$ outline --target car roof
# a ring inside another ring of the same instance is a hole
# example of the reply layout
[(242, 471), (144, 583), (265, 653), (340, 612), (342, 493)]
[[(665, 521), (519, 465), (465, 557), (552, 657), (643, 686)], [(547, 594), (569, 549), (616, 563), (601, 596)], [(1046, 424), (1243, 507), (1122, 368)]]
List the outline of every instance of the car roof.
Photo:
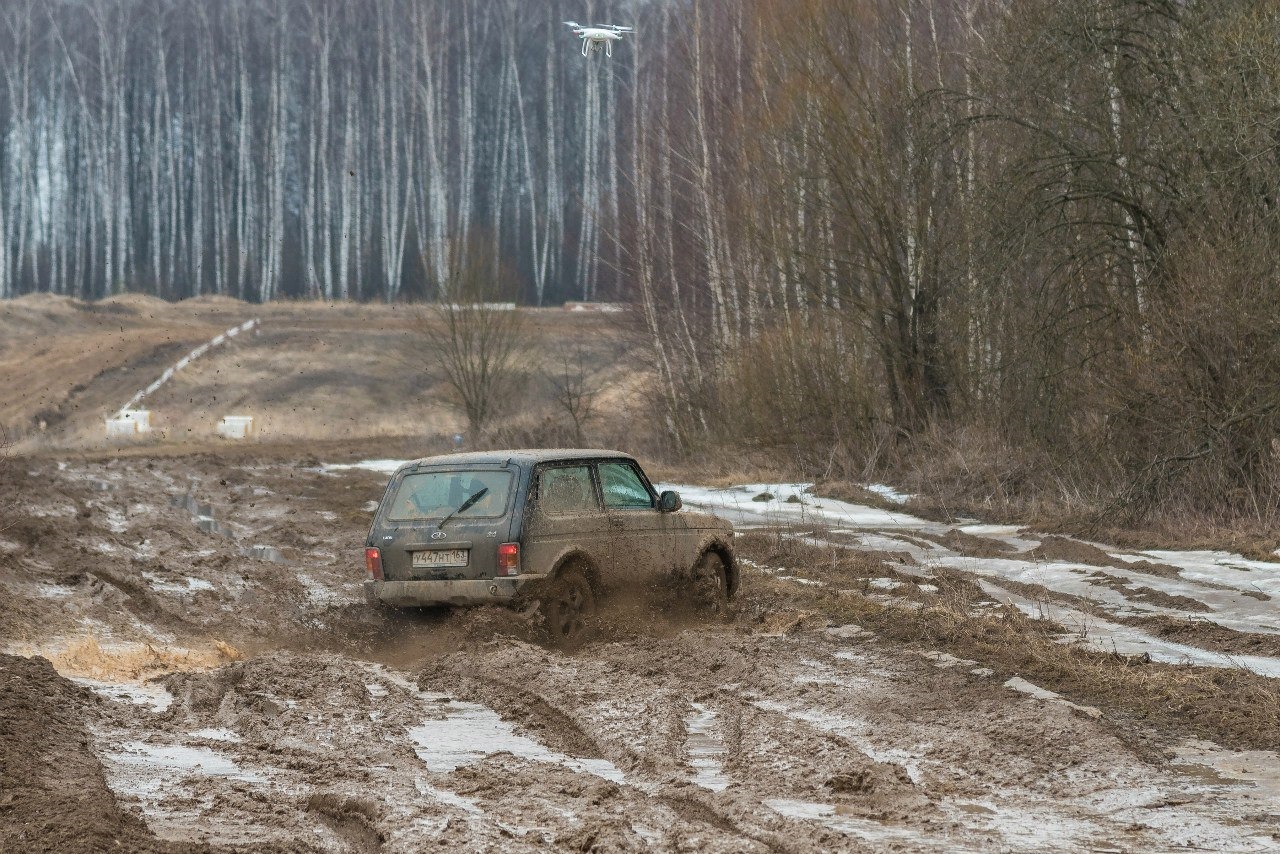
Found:
[(504, 450), (465, 452), (432, 456), (419, 459), (406, 465), (502, 465), (506, 464), (529, 465), (545, 462), (575, 460), (602, 459), (634, 459), (631, 455), (614, 450), (594, 449), (512, 449)]

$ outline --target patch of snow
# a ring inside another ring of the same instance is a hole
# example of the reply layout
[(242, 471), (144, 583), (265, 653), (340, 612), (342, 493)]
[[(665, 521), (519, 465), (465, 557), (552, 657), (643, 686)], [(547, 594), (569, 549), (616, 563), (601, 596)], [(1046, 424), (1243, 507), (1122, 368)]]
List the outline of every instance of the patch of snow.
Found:
[(1087, 643), (1105, 651), (1128, 655), (1148, 654), (1152, 660), (1168, 663), (1246, 670), (1265, 676), (1280, 677), (1280, 658), (1248, 655), (1232, 656), (1161, 639), (1130, 626), (1114, 623), (1057, 603), (1029, 599), (979, 579), (979, 586), (993, 599), (1011, 604), (1030, 616), (1044, 618), (1062, 625), (1077, 636), (1077, 642)]
[(389, 475), (393, 473), (409, 460), (374, 459), (365, 460), (350, 464), (324, 464), (320, 467), (322, 471), (327, 473), (360, 470)]
[(904, 504), (914, 498), (914, 495), (900, 492), (888, 485), (875, 483), (877, 484), (868, 484), (864, 487), (869, 491), (876, 494), (889, 501), (898, 504)]
[(819, 580), (808, 579), (796, 576), (786, 575), (777, 575), (776, 577), (780, 580), (788, 581), (807, 586), (822, 587), (827, 586), (826, 583)]
[(924, 658), (933, 662), (936, 667), (944, 669), (948, 669), (956, 667), (973, 667), (977, 665), (976, 661), (960, 658), (948, 653), (939, 651), (924, 651), (919, 654)]
[[(812, 483), (768, 484), (760, 483), (717, 489), (688, 485), (664, 484), (658, 486), (658, 490), (673, 489), (680, 493), (684, 504), (694, 508), (710, 510), (736, 523), (761, 524), (819, 523), (831, 527), (842, 527), (934, 530), (945, 531), (947, 527), (909, 515), (826, 498), (818, 499), (810, 494)], [(771, 496), (768, 500), (754, 500), (763, 495)]]
[(1035, 685), (1020, 677), (1012, 677), (1003, 684), (1007, 688), (1027, 695), (1039, 700), (1059, 703), (1095, 719), (1101, 717), (1101, 711), (1094, 707), (1081, 706), (1071, 702), (1053, 692)]
[[(1221, 567), (1213, 573), (1202, 572), (1199, 579), (1218, 586), (1210, 587), (1196, 581), (1191, 570), (1184, 570), (1184, 577), (1171, 578), (1138, 572), (1124, 567), (1103, 567), (1067, 562), (1044, 562), (1007, 558), (978, 558), (952, 555), (933, 557), (933, 565), (961, 570), (979, 576), (996, 577), (1044, 587), (1053, 591), (1087, 599), (1103, 606), (1118, 616), (1154, 614), (1184, 619), (1194, 613), (1225, 627), (1244, 632), (1280, 633), (1280, 612), (1270, 600), (1263, 601), (1245, 594), (1247, 587), (1230, 577), (1230, 567)], [(1185, 597), (1206, 606), (1201, 611), (1190, 611), (1132, 597), (1131, 593), (1098, 583), (1095, 579), (1100, 573), (1112, 576), (1133, 587), (1143, 587), (1174, 597)], [(1270, 571), (1278, 573), (1274, 581), (1258, 576), (1253, 587), (1264, 593), (1273, 588), (1280, 599), (1280, 565)], [(1162, 562), (1177, 565), (1168, 559), (1180, 553), (1162, 553)], [(1224, 584), (1235, 589), (1221, 589)], [(1193, 561), (1182, 557), (1188, 565)]]

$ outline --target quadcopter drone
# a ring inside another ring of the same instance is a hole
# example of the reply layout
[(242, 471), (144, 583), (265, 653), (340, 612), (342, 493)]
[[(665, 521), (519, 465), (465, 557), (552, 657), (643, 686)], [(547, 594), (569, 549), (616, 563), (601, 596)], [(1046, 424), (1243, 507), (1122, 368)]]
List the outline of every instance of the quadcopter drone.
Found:
[(603, 47), (606, 56), (612, 57), (612, 44), (616, 41), (621, 41), (622, 34), (634, 31), (632, 27), (612, 25), (594, 26), (584, 26), (572, 21), (564, 21), (566, 25), (570, 27), (573, 33), (582, 40), (582, 55), (586, 56), (593, 51), (598, 51)]

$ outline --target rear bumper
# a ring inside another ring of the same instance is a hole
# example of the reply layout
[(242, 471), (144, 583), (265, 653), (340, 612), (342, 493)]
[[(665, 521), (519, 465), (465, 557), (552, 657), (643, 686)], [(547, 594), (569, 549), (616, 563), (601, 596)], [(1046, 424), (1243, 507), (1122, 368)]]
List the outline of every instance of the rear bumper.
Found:
[(378, 601), (396, 607), (420, 607), (436, 605), (462, 605), (499, 604), (509, 602), (526, 586), (545, 578), (545, 574), (527, 574), (518, 576), (487, 579), (465, 580), (364, 581), (365, 597), (370, 601)]

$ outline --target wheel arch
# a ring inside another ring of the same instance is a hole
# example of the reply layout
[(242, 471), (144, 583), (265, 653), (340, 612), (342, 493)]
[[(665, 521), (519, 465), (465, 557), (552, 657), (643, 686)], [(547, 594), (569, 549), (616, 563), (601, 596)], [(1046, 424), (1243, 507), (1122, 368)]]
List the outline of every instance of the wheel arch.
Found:
[(576, 549), (567, 552), (558, 558), (548, 576), (548, 581), (555, 581), (569, 568), (580, 568), (586, 576), (594, 594), (599, 596), (602, 591), (600, 571), (595, 561), (584, 551)]

